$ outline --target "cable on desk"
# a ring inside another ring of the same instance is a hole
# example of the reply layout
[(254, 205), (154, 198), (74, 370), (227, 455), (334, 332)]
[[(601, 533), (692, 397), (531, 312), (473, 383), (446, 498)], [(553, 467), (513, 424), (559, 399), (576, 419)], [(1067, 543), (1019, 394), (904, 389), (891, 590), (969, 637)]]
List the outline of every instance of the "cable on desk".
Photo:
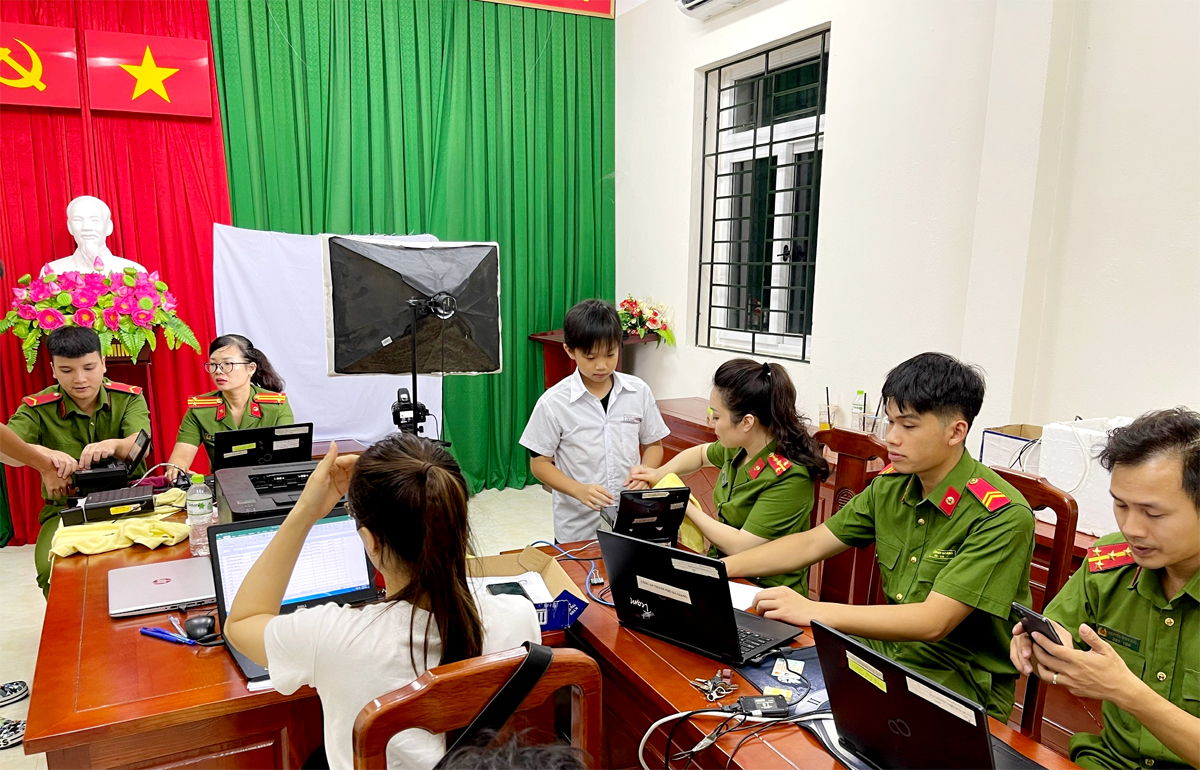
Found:
[[(584, 587), (589, 598), (598, 603), (606, 606), (615, 607), (613, 602), (606, 601), (593, 594), (591, 588), (593, 576), (599, 579), (599, 573), (595, 563), (595, 559), (571, 556), (570, 552), (566, 551), (556, 544), (543, 540), (533, 542), (531, 545), (545, 545), (553, 548), (559, 551), (563, 558), (576, 561), (585, 561), (589, 563), (590, 568), (585, 579)], [(576, 551), (583, 549), (574, 549)]]

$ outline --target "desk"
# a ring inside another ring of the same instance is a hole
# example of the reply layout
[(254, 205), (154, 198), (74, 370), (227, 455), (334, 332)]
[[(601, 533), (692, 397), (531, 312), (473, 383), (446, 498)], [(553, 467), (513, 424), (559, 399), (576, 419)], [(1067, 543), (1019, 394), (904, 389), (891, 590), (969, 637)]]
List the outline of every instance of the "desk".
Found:
[[(561, 380), (573, 373), (576, 367), (575, 363), (566, 353), (563, 347), (566, 341), (562, 329), (530, 334), (529, 339), (542, 345), (544, 389), (548, 389)], [(624, 347), (658, 341), (659, 337), (656, 333), (650, 332), (643, 337), (627, 334), (623, 339), (616, 370), (623, 371), (624, 357)]]
[(236, 663), (223, 647), (204, 648), (170, 644), (137, 633), (141, 625), (170, 627), (167, 613), (123, 619), (108, 617), (107, 573), (116, 568), (191, 557), (187, 541), (178, 545), (151, 550), (135, 547), (92, 556), (76, 556), (56, 560), (34, 677), (24, 746), (27, 753), (46, 752), (48, 768), (105, 768), (137, 764), (139, 768), (213, 766), (233, 768), (298, 768), (322, 741), (321, 711), (315, 690), (306, 687), (287, 697), (273, 691), (250, 693)]
[[(689, 683), (692, 678), (710, 678), (720, 663), (666, 642), (621, 628), (613, 609), (593, 602), (567, 634), (570, 641), (596, 658), (603, 674), (603, 731), (606, 749), (600, 767), (637, 767), (637, 745), (645, 731), (654, 721), (669, 714), (711, 706)], [(803, 728), (788, 725), (762, 732), (759, 739), (748, 740), (734, 756), (733, 768), (802, 768), (816, 770), (841, 767)], [(1050, 770), (1077, 767), (1067, 759), (989, 717), (991, 733)], [(740, 734), (723, 738), (698, 757), (699, 767), (724, 767)], [(666, 731), (660, 728), (647, 744), (647, 762), (651, 767), (663, 765)], [(690, 724), (677, 732), (676, 741), (691, 747), (706, 733)], [(587, 567), (578, 562), (562, 561), (564, 569), (581, 586), (585, 583)], [(742, 694), (758, 691), (735, 671), (734, 678)], [(812, 645), (811, 635), (807, 632), (799, 639), (798, 646)], [(575, 555), (600, 558), (599, 547)], [(716, 720), (699, 721), (710, 730)], [(563, 545), (568, 550), (581, 544)]]

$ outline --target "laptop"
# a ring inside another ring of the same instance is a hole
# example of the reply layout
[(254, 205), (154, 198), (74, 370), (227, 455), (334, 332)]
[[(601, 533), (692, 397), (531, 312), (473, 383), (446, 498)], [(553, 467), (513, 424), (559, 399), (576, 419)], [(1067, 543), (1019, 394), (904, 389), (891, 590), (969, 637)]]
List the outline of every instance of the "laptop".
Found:
[[(309, 532), (284, 595), (280, 613), (285, 614), (301, 608), (331, 602), (342, 604), (359, 603), (377, 598), (378, 592), (374, 584), (374, 571), (353, 520), (344, 510), (336, 510), (317, 522)], [(244, 578), (285, 520), (285, 515), (268, 518), (210, 526), (208, 532), (211, 562), (211, 579), (215, 586), (218, 616), (222, 627)], [(270, 678), (267, 670), (247, 658), (226, 641), (226, 645), (249, 682), (258, 682)]]
[(218, 432), (214, 434), (213, 471), (230, 468), (308, 461), (312, 460), (313, 423), (304, 423)]
[(622, 625), (665, 640), (726, 663), (741, 666), (777, 647), (783, 646), (802, 633), (799, 628), (738, 610), (733, 607), (724, 563), (719, 560), (621, 534), (599, 531), (598, 537), (619, 621)]
[(963, 770), (996, 770), (1043, 767), (991, 735), (984, 707), (876, 652), (852, 638), (814, 620), (812, 630), (834, 720), (841, 746), (867, 765), (878, 768), (955, 768)]
[(74, 481), (79, 497), (85, 497), (96, 492), (111, 490), (127, 486), (134, 471), (143, 461), (152, 446), (149, 434), (143, 430), (139, 430), (127, 460), (121, 460), (113, 455), (93, 463), (89, 469), (78, 469), (74, 475)]
[(214, 603), (215, 597), (212, 567), (208, 558), (196, 557), (154, 563), (111, 570), (108, 574), (108, 604), (110, 617), (118, 618), (183, 609)]
[(691, 490), (686, 487), (621, 491), (618, 505), (601, 509), (601, 514), (611, 531), (648, 541), (671, 546), (676, 545), (679, 530), (683, 522)]

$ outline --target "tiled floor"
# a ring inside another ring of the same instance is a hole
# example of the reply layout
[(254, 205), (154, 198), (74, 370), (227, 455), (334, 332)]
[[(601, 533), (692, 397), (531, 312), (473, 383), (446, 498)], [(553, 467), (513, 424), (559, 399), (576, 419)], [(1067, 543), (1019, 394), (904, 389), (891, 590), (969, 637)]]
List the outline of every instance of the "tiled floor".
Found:
[[(0, 586), (4, 586), (0, 612), (0, 683), (18, 679), (32, 681), (46, 603), (34, 582), (33, 545), (0, 549)], [(521, 547), (537, 540), (553, 541), (551, 496), (537, 485), (522, 489), (486, 490), (472, 498), (470, 505), (471, 524), (474, 540), (473, 552), (479, 555), (490, 555)], [(29, 770), (46, 767), (44, 755), (25, 756), (20, 746), (0, 751), (0, 770)], [(24, 719), (28, 710), (29, 698), (0, 709), (0, 718)]]

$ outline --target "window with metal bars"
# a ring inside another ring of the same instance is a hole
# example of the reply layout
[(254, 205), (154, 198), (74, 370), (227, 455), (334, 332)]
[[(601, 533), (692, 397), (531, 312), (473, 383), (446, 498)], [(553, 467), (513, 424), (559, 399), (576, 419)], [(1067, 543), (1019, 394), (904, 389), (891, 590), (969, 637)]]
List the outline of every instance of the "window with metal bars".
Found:
[(829, 40), (828, 29), (709, 70), (705, 76), (702, 207), (697, 312), (697, 345), (807, 361), (812, 319)]

